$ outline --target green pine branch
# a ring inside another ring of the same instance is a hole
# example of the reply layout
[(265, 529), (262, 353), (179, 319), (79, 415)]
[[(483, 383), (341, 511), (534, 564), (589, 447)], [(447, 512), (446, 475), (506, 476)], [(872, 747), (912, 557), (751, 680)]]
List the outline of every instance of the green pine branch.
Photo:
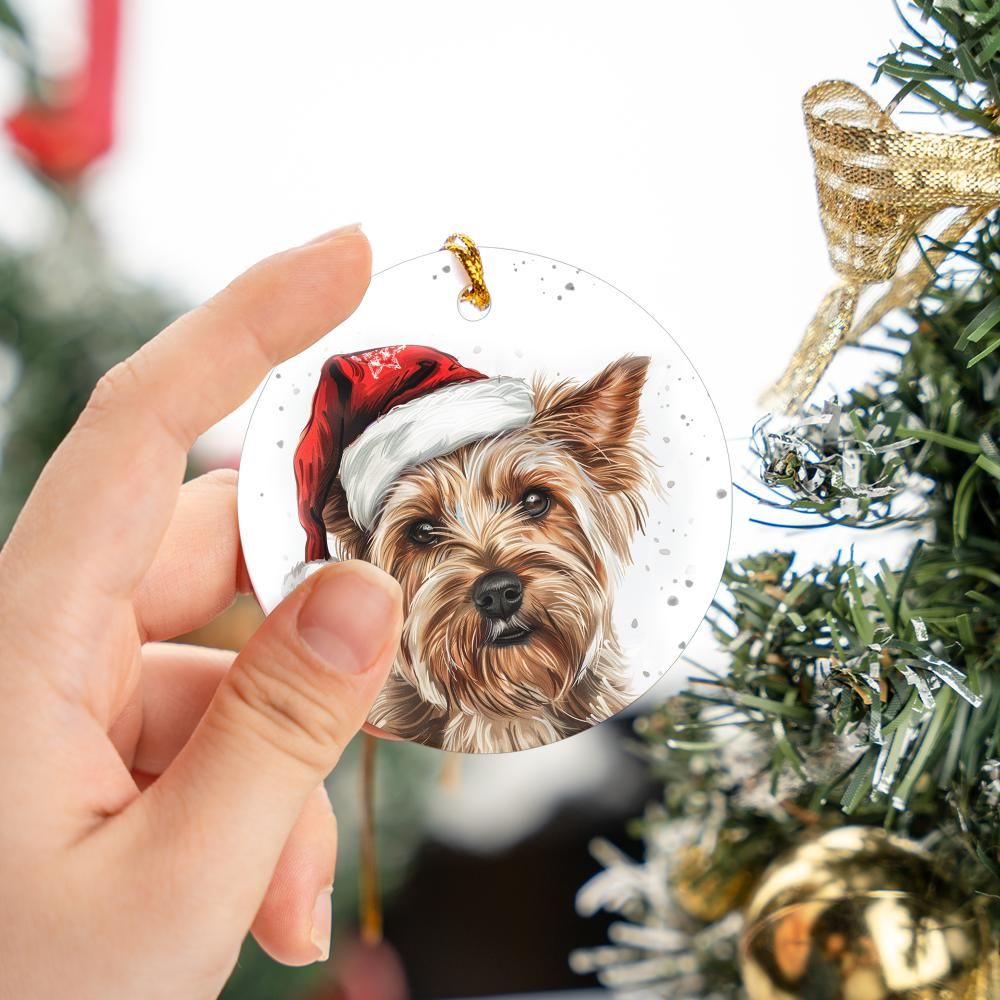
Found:
[[(922, 530), (904, 565), (860, 567), (843, 559), (809, 569), (795, 569), (791, 553), (769, 551), (728, 566), (709, 620), (729, 663), (722, 674), (703, 673), (690, 688), (636, 722), (643, 753), (663, 787), (663, 796), (632, 829), (642, 840), (650, 889), (633, 877), (631, 894), (609, 907), (650, 930), (682, 931), (696, 971), (677, 972), (675, 937), (664, 966), (655, 965), (655, 946), (592, 956), (608, 985), (643, 976), (664, 996), (691, 996), (689, 982), (698, 982), (698, 995), (740, 996), (736, 963), (718, 959), (734, 949), (739, 923), (666, 910), (656, 873), (674, 871), (686, 845), (706, 854), (700, 884), (705, 893), (745, 876), (755, 879), (772, 859), (810, 832), (853, 822), (881, 826), (914, 838), (933, 840), (936, 864), (987, 906), (1000, 941), (1000, 220), (995, 212), (973, 236), (948, 251), (916, 305), (887, 332), (894, 364), (868, 385), (806, 412), (793, 427), (757, 426), (753, 439), (762, 477), (756, 496), (785, 525), (804, 515), (823, 526), (876, 530), (910, 521)], [(1000, 134), (1000, 0), (916, 0), (900, 10), (908, 39), (877, 61), (876, 75), (898, 80), (897, 102), (917, 98), (961, 127)], [(643, 940), (629, 925), (617, 933), (622, 940)], [(674, 887), (672, 910), (685, 908)]]
[(993, 133), (1000, 130), (1000, 7), (990, 0), (916, 0), (902, 7), (895, 3), (909, 38), (877, 61), (875, 80), (884, 75), (901, 82), (899, 101), (912, 94), (942, 114)]

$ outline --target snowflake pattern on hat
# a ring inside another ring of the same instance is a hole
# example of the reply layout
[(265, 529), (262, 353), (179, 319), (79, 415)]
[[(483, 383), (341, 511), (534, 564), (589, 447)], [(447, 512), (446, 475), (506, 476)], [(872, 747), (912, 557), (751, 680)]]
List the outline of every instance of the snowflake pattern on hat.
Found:
[(385, 369), (402, 370), (398, 357), (399, 352), (405, 350), (406, 345), (397, 345), (378, 348), (366, 351), (358, 355), (351, 356), (351, 360), (366, 365), (373, 378), (377, 381)]

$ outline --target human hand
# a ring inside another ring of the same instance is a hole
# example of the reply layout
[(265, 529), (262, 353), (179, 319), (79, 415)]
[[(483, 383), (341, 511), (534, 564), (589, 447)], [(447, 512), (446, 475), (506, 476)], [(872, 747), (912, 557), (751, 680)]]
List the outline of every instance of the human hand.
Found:
[(187, 452), (197, 436), (247, 397), (271, 367), (308, 346), (356, 309), (370, 278), (370, 249), (355, 226), (262, 261), (202, 307), (180, 319), (101, 380), (82, 416), (46, 466), (0, 557), (0, 881), (3, 886), (0, 995), (21, 1000), (70, 996), (83, 1000), (195, 1000), (217, 996), (233, 967), (248, 927), (272, 956), (293, 965), (327, 956), (337, 826), (321, 783), (363, 721), (392, 664), (402, 623), (399, 588), (391, 578), (363, 562), (334, 565), (312, 576), (272, 613), (239, 656), (159, 642), (208, 622), (248, 586), (237, 530), (235, 474), (210, 474), (181, 487)]

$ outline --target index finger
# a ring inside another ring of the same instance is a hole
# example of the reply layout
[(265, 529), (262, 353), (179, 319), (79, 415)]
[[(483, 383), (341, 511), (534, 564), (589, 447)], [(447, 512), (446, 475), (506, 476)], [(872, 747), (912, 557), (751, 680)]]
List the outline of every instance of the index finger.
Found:
[[(115, 597), (129, 597), (153, 558), (173, 511), (189, 448), (197, 436), (245, 400), (273, 366), (301, 351), (350, 315), (358, 305), (370, 280), (370, 246), (356, 225), (261, 261), (202, 306), (182, 317), (102, 378), (82, 416), (43, 471), (3, 554), (23, 566), (58, 565), (65, 583), (77, 583)], [(52, 618), (51, 580), (37, 579), (42, 610)]]

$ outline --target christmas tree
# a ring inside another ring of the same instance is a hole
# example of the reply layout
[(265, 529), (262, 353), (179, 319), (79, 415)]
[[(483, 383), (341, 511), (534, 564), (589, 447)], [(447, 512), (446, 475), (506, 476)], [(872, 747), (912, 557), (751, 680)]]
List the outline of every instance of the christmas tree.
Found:
[(25, 104), (5, 122), (7, 134), (34, 178), (45, 221), (43, 237), (33, 246), (0, 245), (0, 440), (3, 474), (0, 478), (0, 543), (4, 538), (46, 460), (72, 425), (101, 374), (139, 346), (177, 315), (179, 307), (157, 291), (126, 278), (110, 259), (82, 197), (84, 174), (110, 147), (116, 36), (115, 3), (93, 3), (87, 63), (70, 79), (47, 80), (37, 64), (34, 48), (14, 9), (0, 0), (0, 44), (20, 68), (24, 82)]
[[(634, 825), (645, 854), (638, 862), (604, 841), (593, 846), (605, 869), (581, 890), (577, 906), (587, 914), (603, 909), (620, 914), (607, 947), (573, 955), (574, 966), (628, 996), (683, 998), (946, 998), (972, 1000), (1000, 997), (997, 962), (1000, 927), (1000, 273), (1000, 218), (995, 208), (961, 240), (916, 235), (925, 278), (884, 323), (883, 365), (870, 384), (823, 403), (797, 407), (790, 421), (761, 423), (753, 434), (763, 482), (757, 498), (782, 510), (781, 523), (806, 513), (832, 532), (910, 528), (914, 542), (902, 564), (857, 565), (847, 553), (826, 566), (798, 566), (791, 552), (767, 551), (728, 566), (709, 621), (729, 668), (703, 676), (635, 724), (643, 752), (664, 793)], [(985, 137), (1000, 135), (1000, 8), (985, 0), (924, 0), (902, 12), (907, 39), (876, 63), (876, 75), (900, 82), (898, 102), (919, 100), (947, 119), (948, 131)]]

